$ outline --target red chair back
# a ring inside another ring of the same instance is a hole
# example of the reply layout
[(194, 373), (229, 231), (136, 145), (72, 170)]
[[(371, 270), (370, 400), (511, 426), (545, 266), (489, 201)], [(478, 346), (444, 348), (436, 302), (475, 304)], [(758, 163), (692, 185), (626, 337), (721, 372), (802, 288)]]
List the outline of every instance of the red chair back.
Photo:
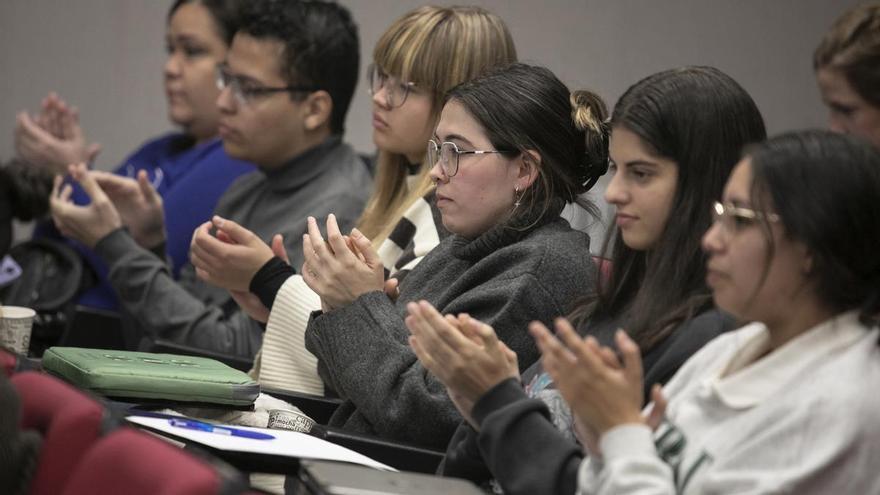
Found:
[(51, 376), (35, 372), (21, 372), (12, 376), (11, 380), (20, 398), (22, 407), (22, 428), (38, 430), (43, 438), (37, 469), (31, 482), (30, 495), (54, 495), (60, 493), (85, 453), (96, 441), (101, 433), (105, 410), (101, 404), (69, 385)]
[(128, 427), (122, 427), (101, 439), (87, 454), (62, 494), (67, 495), (109, 495), (113, 494), (140, 495), (212, 495), (222, 493), (239, 493), (245, 486), (241, 479), (232, 479), (223, 476), (213, 467), (190, 454), (164, 441)]
[(3, 370), (6, 376), (11, 376), (15, 371), (17, 363), (17, 359), (15, 355), (9, 352), (2, 348), (0, 348), (0, 366)]

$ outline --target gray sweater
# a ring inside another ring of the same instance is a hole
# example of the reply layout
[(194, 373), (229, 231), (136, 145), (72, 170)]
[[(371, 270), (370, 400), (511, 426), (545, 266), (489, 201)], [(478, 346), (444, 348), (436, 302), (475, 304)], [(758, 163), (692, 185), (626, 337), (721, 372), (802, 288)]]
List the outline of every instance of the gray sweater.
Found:
[[(95, 250), (109, 266), (109, 279), (119, 298), (129, 332), (147, 340), (161, 338), (203, 349), (252, 358), (262, 343), (262, 327), (239, 309), (226, 290), (214, 287), (197, 279), (193, 265), (183, 266), (178, 282), (174, 280), (163, 260), (137, 245), (127, 232), (119, 229), (98, 242)], [(269, 243), (275, 233), (283, 234), (291, 265), (298, 269), (303, 264), (302, 235), (307, 232), (306, 219), (309, 215), (321, 218), (335, 212), (342, 229), (347, 230), (354, 226), (370, 193), (371, 178), (365, 165), (352, 148), (335, 136), (294, 158), (280, 169), (268, 171), (259, 170), (242, 176), (221, 197), (216, 208), (216, 214), (241, 224)]]
[(530, 321), (539, 320), (549, 325), (553, 318), (566, 314), (573, 302), (591, 289), (595, 272), (589, 253), (589, 238), (585, 233), (572, 230), (565, 220), (555, 217), (525, 232), (504, 228), (496, 228), (471, 241), (454, 235), (443, 240), (402, 282), (396, 304), (379, 291), (365, 294), (349, 305), (324, 314), (314, 313), (306, 331), (306, 348), (318, 358), (318, 371), (328, 388), (337, 392), (345, 401), (331, 418), (330, 425), (436, 448), (444, 448), (461, 418), (448, 396), (444, 386), (420, 364), (407, 343), (409, 333), (404, 324), (406, 303), (423, 299), (433, 304), (443, 314), (467, 313), (493, 327), (501, 340), (518, 354), (521, 371), (538, 359), (537, 349), (526, 328)]

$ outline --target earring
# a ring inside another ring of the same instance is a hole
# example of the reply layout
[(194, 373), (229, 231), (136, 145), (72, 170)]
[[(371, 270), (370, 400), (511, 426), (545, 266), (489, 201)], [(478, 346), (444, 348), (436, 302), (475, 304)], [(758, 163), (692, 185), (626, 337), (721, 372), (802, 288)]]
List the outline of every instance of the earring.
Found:
[(515, 193), (514, 198), (515, 196), (515, 201), (514, 205), (515, 207), (519, 207), (521, 203), (521, 201), (522, 195), (519, 194), (520, 192), (518, 184), (516, 187), (515, 185)]

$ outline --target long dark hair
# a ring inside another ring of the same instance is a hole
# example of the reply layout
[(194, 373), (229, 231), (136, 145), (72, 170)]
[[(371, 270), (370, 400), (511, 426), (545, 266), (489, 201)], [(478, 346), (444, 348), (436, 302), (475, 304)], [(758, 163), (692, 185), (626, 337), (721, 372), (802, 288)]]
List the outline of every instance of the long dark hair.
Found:
[(576, 202), (589, 211), (595, 213), (595, 206), (580, 196), (592, 184), (591, 180), (608, 160), (607, 127), (604, 123), (608, 112), (601, 98), (592, 92), (580, 90), (573, 93), (548, 69), (521, 63), (513, 63), (455, 87), (447, 93), (446, 102), (457, 101), (480, 124), (495, 150), (513, 150), (504, 154), (509, 157), (528, 151), (536, 151), (542, 158), (538, 167), (539, 179), (523, 192), (522, 201), (525, 206), (519, 208), (508, 222), (516, 223), (519, 218), (541, 219), (559, 215), (566, 202)]
[[(861, 321), (867, 325), (876, 324), (880, 313), (880, 260), (877, 256), (880, 236), (880, 153), (868, 144), (854, 137), (819, 130), (788, 133), (749, 147), (746, 152), (752, 167), (751, 200), (759, 211), (774, 211), (781, 219), (787, 237), (803, 243), (812, 257), (811, 273), (821, 301), (836, 312), (859, 309)], [(766, 235), (768, 246), (768, 264), (774, 253), (773, 237)], [(765, 219), (765, 232), (770, 231)]]
[(754, 101), (738, 83), (720, 70), (710, 67), (686, 67), (657, 73), (638, 82), (627, 90), (615, 106), (611, 120), (612, 135), (615, 129), (625, 129), (635, 134), (659, 156), (674, 161), (679, 169), (674, 199), (665, 228), (655, 246), (648, 251), (636, 251), (626, 246), (615, 224), (610, 227), (603, 249), (603, 257), (612, 259), (611, 273), (607, 279), (599, 278), (596, 293), (581, 301), (570, 317), (578, 325), (605, 319), (615, 319), (645, 351), (667, 337), (677, 325), (711, 306), (711, 295), (705, 284), (705, 255), (701, 248), (701, 237), (711, 224), (711, 204), (720, 197), (725, 182), (746, 144), (761, 141), (766, 137), (764, 122)]

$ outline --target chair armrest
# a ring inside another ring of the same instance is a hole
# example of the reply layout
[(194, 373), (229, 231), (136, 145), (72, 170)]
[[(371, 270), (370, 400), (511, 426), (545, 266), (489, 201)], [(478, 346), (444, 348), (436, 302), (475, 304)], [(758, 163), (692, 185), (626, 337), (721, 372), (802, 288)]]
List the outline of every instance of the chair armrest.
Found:
[(123, 322), (119, 313), (112, 311), (77, 305), (72, 310), (68, 317), (68, 322), (58, 343), (62, 346), (121, 350), (126, 349), (126, 345)]
[(247, 372), (253, 367), (253, 359), (246, 358), (242, 356), (232, 355), (186, 345), (163, 339), (154, 339), (150, 345), (149, 352), (160, 352), (194, 356), (214, 359), (236, 369)]
[(330, 442), (353, 450), (402, 471), (407, 471), (434, 474), (445, 453), (431, 449), (381, 438), (371, 435), (348, 431), (338, 427), (316, 426), (311, 433), (316, 436)]
[(285, 401), (295, 406), (317, 423), (323, 425), (327, 423), (333, 413), (342, 402), (341, 399), (302, 393), (289, 390), (262, 387), (261, 392)]

